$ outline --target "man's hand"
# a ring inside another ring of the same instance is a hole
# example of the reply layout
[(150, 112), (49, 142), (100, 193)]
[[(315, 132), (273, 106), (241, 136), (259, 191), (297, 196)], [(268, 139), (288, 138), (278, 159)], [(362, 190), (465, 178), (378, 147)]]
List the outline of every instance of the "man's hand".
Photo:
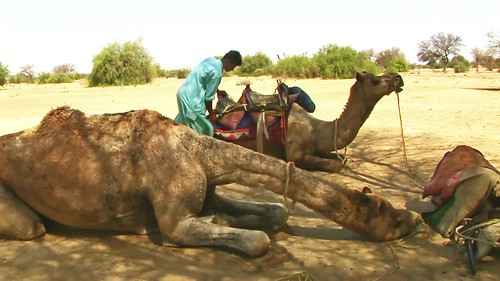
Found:
[(211, 123), (215, 123), (217, 120), (217, 116), (214, 112), (210, 112), (212, 113), (209, 113), (208, 118), (209, 119)]

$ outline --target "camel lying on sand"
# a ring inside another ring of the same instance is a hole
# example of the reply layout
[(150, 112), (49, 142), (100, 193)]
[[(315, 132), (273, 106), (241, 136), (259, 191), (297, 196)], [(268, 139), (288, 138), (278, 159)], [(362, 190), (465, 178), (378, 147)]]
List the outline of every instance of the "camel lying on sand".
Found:
[[(283, 194), (322, 214), (350, 230), (363, 234), (376, 241), (392, 240), (413, 232), (422, 221), (419, 215), (411, 211), (396, 209), (386, 200), (380, 197), (349, 189), (339, 184), (324, 180), (281, 160), (229, 143), (202, 135), (153, 111), (141, 110), (123, 113), (86, 116), (78, 110), (62, 107), (50, 111), (37, 127), (0, 137), (0, 211), (2, 215), (0, 222), (0, 235), (9, 239), (29, 240), (45, 235), (45, 228), (38, 214), (64, 225), (85, 229), (110, 230), (145, 234), (159, 231), (165, 243), (181, 246), (223, 246), (254, 256), (267, 252), (270, 241), (265, 231), (251, 229), (283, 226), (287, 221), (288, 211), (282, 203), (270, 203), (242, 202), (220, 196), (215, 191), (215, 185), (233, 183), (264, 188), (278, 194)], [(220, 214), (224, 225), (200, 219), (199, 215), (210, 211)]]
[[(340, 172), (344, 165), (343, 160), (339, 158), (336, 152), (350, 144), (356, 137), (360, 129), (368, 118), (376, 105), (382, 98), (394, 92), (399, 93), (404, 85), (402, 77), (396, 73), (391, 73), (378, 76), (371, 73), (356, 73), (355, 77), (356, 81), (351, 87), (348, 100), (341, 115), (333, 121), (324, 121), (316, 118), (297, 104), (293, 104), (289, 112), (286, 139), (284, 143), (277, 141), (264, 141), (263, 153), (294, 163), (298, 167), (312, 171), (322, 171), (336, 173)], [(237, 143), (258, 152), (256, 139), (246, 141), (238, 141)], [(240, 114), (235, 111), (228, 114)]]

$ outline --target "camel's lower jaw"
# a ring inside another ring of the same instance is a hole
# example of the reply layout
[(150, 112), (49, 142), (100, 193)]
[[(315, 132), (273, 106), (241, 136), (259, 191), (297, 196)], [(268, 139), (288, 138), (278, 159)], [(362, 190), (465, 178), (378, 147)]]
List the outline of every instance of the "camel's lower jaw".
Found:
[(403, 91), (403, 88), (398, 88), (394, 91), (397, 93), (399, 93)]
[(396, 228), (391, 228), (389, 227), (384, 230), (382, 229), (378, 229), (381, 231), (377, 231), (371, 227), (371, 231), (365, 231), (365, 236), (366, 236), (373, 241), (381, 242), (390, 241), (407, 237), (415, 235), (417, 233), (424, 232), (426, 225), (423, 219), (420, 214), (413, 212), (407, 213), (407, 219), (403, 222)]
[(416, 213), (415, 212), (414, 222), (415, 222), (414, 226), (405, 233), (391, 239), (385, 240), (387, 241), (391, 240), (398, 239), (415, 235), (417, 233), (422, 232), (426, 232), (428, 231), (428, 227), (420, 214)]

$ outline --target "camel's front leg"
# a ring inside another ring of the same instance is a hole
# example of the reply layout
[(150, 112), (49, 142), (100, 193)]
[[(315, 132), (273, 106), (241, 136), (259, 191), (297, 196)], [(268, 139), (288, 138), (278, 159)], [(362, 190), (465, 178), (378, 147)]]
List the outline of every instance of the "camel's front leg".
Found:
[(3, 185), (3, 184), (0, 180), (0, 212), (1, 216), (0, 223), (0, 237), (9, 239), (22, 240), (30, 240), (45, 235), (45, 228), (40, 219), (32, 209), (28, 206), (13, 193)]
[(337, 156), (335, 157), (328, 155), (330, 157), (324, 157), (309, 155), (304, 155), (300, 158), (295, 158), (288, 161), (293, 161), (296, 166), (305, 170), (314, 171), (321, 171), (333, 173), (339, 173), (342, 169), (344, 165), (343, 161)]
[(327, 152), (320, 154), (316, 153), (316, 148), (311, 144), (315, 141), (302, 137), (313, 134), (312, 129), (307, 127), (302, 127), (298, 124), (293, 124), (296, 126), (293, 131), (291, 128), (285, 145), (286, 151), (286, 161), (294, 163), (299, 168), (310, 171), (321, 171), (333, 173), (338, 173), (342, 170), (344, 163), (336, 153)]
[[(203, 221), (196, 216), (202, 211), (203, 203), (206, 199), (207, 189), (204, 185), (201, 177), (196, 178), (196, 173), (188, 175), (184, 175), (177, 180), (171, 181), (174, 186), (151, 190), (150, 197), (161, 234), (167, 243), (182, 246), (214, 246), (230, 248), (247, 254), (251, 256), (259, 256), (266, 252), (270, 242), (270, 240), (266, 233), (260, 231), (239, 229), (215, 224)], [(214, 195), (209, 188), (208, 193)]]
[(212, 207), (216, 212), (216, 216), (212, 222), (233, 227), (253, 229), (278, 229), (286, 223), (288, 218), (288, 210), (283, 204), (277, 203), (264, 203), (236, 200), (221, 196), (215, 193), (213, 193), (206, 198), (206, 204)]

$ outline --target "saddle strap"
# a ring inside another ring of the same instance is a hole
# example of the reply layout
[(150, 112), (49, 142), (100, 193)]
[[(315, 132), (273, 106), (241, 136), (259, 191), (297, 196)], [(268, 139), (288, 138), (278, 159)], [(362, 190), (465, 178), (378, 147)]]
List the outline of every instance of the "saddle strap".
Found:
[(262, 153), (263, 153), (263, 135), (265, 136), (267, 141), (269, 139), (269, 135), (265, 122), (265, 111), (264, 111), (259, 114), (259, 115), (257, 123), (257, 136), (256, 134), (257, 142), (257, 152)]

